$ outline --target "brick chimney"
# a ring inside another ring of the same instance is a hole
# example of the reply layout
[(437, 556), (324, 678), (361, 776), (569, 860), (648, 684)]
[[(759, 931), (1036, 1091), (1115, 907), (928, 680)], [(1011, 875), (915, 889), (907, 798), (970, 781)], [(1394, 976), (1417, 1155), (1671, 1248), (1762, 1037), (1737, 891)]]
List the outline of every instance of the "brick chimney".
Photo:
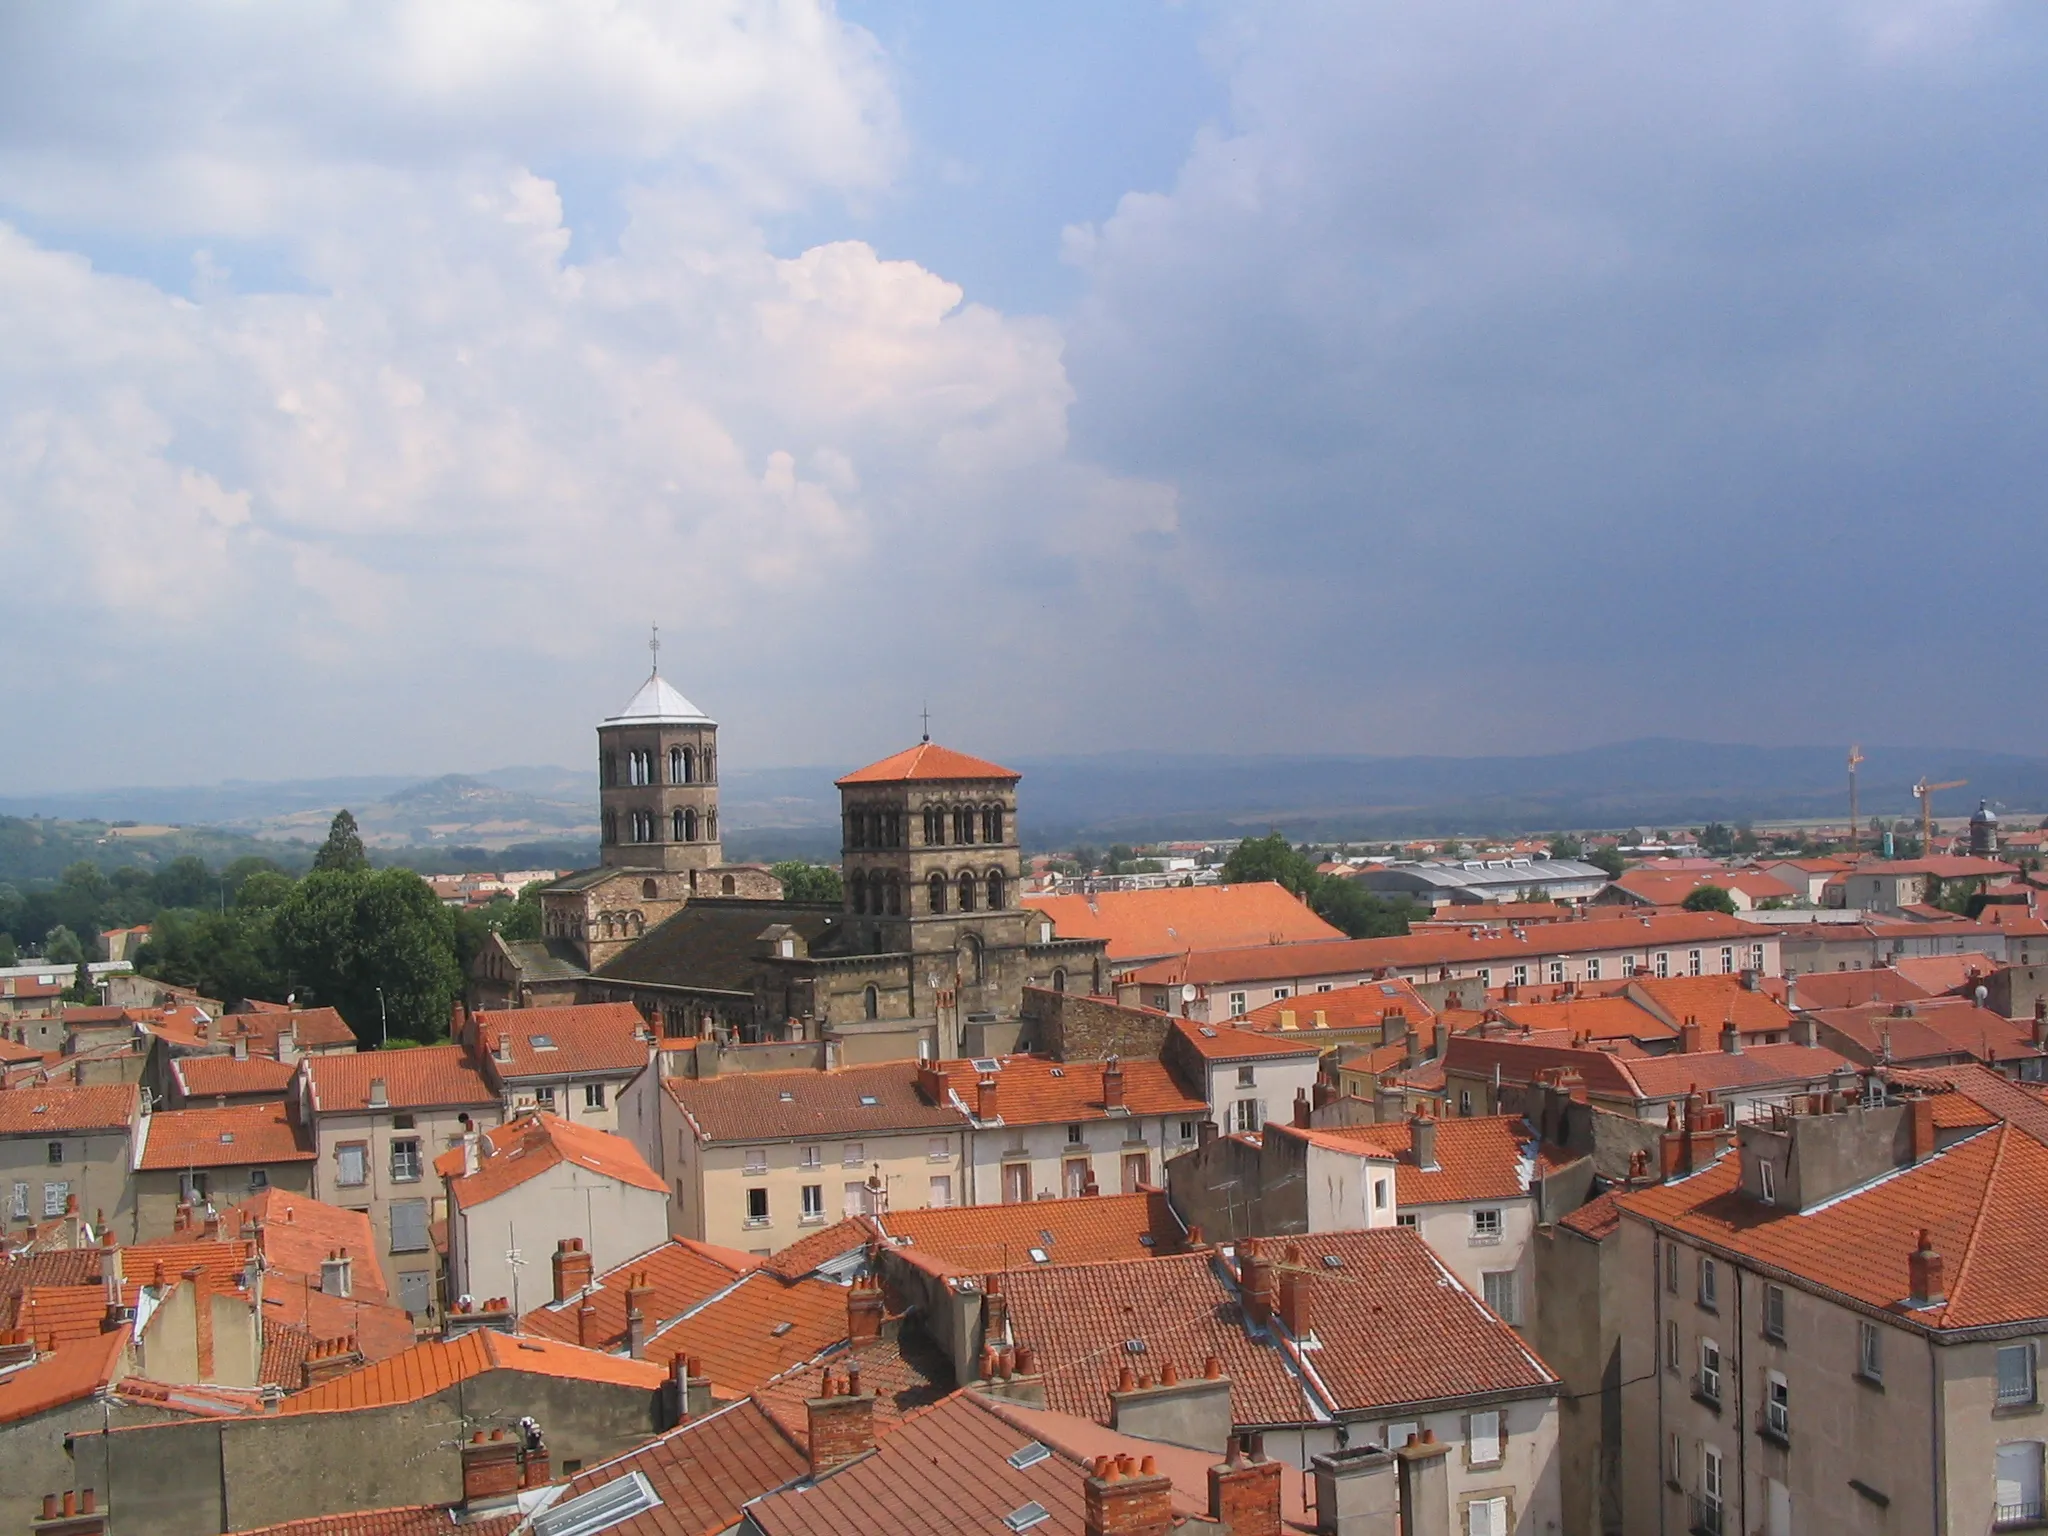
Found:
[(1314, 1331), (1314, 1294), (1315, 1276), (1306, 1268), (1300, 1249), (1290, 1243), (1279, 1273), (1278, 1310), (1281, 1321), (1297, 1340), (1307, 1339)]
[(1309, 1128), (1312, 1124), (1312, 1106), (1307, 1089), (1298, 1087), (1293, 1107), (1293, 1125), (1298, 1128)]
[(593, 1261), (582, 1239), (564, 1238), (559, 1240), (552, 1261), (554, 1300), (557, 1304), (565, 1303), (590, 1286), (593, 1278)]
[(87, 1488), (77, 1492), (47, 1493), (43, 1495), (40, 1518), (33, 1521), (29, 1529), (36, 1536), (103, 1536), (107, 1529), (107, 1512), (99, 1507), (95, 1489)]
[(1924, 1095), (1909, 1101), (1908, 1109), (1910, 1120), (1910, 1150), (1913, 1163), (1918, 1164), (1934, 1154), (1936, 1144), (1933, 1100)]
[(542, 1436), (536, 1427), (527, 1440), (523, 1451), (521, 1489), (531, 1489), (543, 1487), (552, 1480), (551, 1455)]
[(1155, 1459), (1148, 1455), (1139, 1460), (1127, 1455), (1097, 1457), (1084, 1483), (1084, 1536), (1167, 1536), (1174, 1523), (1171, 1480), (1158, 1471)]
[(1910, 1304), (1916, 1307), (1927, 1307), (1940, 1304), (1945, 1300), (1944, 1281), (1944, 1263), (1941, 1254), (1933, 1248), (1929, 1229), (1923, 1228), (1919, 1231), (1917, 1248), (1909, 1257)]
[(1233, 1536), (1282, 1536), (1282, 1463), (1264, 1455), (1262, 1434), (1249, 1433), (1232, 1439), (1227, 1460), (1208, 1469), (1209, 1517)]
[(342, 1338), (313, 1341), (302, 1365), (302, 1389), (307, 1389), (362, 1367), (366, 1362), (354, 1334)]
[(504, 1428), (495, 1428), (488, 1433), (476, 1431), (460, 1451), (463, 1504), (470, 1506), (508, 1499), (517, 1494), (523, 1483), (520, 1442), (507, 1438)]
[(1703, 1031), (1696, 1017), (1687, 1016), (1681, 1024), (1679, 1031), (1679, 1049), (1682, 1054), (1697, 1054), (1703, 1050)]
[(1112, 1055), (1104, 1063), (1102, 1069), (1102, 1097), (1105, 1108), (1113, 1110), (1125, 1107), (1123, 1068), (1118, 1057)]
[(121, 1251), (111, 1230), (103, 1227), (100, 1245), (100, 1264), (104, 1301), (101, 1332), (111, 1332), (132, 1320), (132, 1311), (124, 1305), (124, 1277)]
[(984, 1121), (993, 1121), (999, 1118), (999, 1085), (996, 1077), (992, 1074), (981, 1076), (977, 1082), (975, 1118)]
[(1440, 1169), (1437, 1146), (1438, 1125), (1428, 1105), (1419, 1107), (1410, 1118), (1411, 1153), (1418, 1168), (1428, 1172)]
[(579, 1346), (587, 1348), (597, 1348), (599, 1340), (596, 1308), (586, 1297), (576, 1309), (577, 1339)]
[(821, 1396), (807, 1400), (811, 1472), (814, 1476), (865, 1454), (875, 1446), (873, 1395), (861, 1392), (857, 1368), (841, 1379), (826, 1371)]
[(951, 1087), (949, 1073), (943, 1070), (933, 1061), (920, 1061), (918, 1072), (918, 1087), (921, 1094), (930, 1104), (943, 1107), (949, 1102)]
[(184, 1272), (183, 1278), (190, 1283), (193, 1301), (195, 1336), (195, 1368), (198, 1382), (210, 1382), (213, 1378), (214, 1367), (213, 1291), (210, 1277), (203, 1266), (194, 1266)]
[(1275, 1301), (1273, 1264), (1270, 1258), (1261, 1251), (1255, 1240), (1248, 1239), (1239, 1245), (1238, 1256), (1242, 1308), (1247, 1324), (1263, 1329), (1271, 1318)]
[(983, 1279), (983, 1343), (993, 1346), (1008, 1343), (1008, 1298), (1000, 1289), (1000, 1275), (990, 1274)]
[(627, 1354), (634, 1359), (641, 1359), (645, 1357), (646, 1323), (645, 1307), (653, 1295), (653, 1288), (647, 1284), (644, 1272), (637, 1272), (629, 1277), (625, 1294)]
[(32, 1362), (36, 1357), (36, 1349), (32, 1335), (21, 1329), (0, 1330), (0, 1367), (9, 1367)]
[(848, 1336), (851, 1343), (856, 1344), (877, 1339), (881, 1336), (885, 1307), (883, 1295), (878, 1281), (857, 1279), (849, 1289), (847, 1298)]

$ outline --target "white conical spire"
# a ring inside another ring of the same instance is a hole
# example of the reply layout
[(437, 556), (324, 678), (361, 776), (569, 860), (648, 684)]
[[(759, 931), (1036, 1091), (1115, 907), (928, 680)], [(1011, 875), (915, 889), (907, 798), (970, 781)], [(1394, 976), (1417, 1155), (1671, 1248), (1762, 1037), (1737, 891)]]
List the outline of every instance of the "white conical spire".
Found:
[(657, 625), (651, 633), (649, 647), (654, 656), (654, 663), (649, 676), (623, 710), (603, 722), (608, 725), (617, 724), (670, 723), (713, 724), (701, 710), (660, 677), (658, 669), (659, 634)]

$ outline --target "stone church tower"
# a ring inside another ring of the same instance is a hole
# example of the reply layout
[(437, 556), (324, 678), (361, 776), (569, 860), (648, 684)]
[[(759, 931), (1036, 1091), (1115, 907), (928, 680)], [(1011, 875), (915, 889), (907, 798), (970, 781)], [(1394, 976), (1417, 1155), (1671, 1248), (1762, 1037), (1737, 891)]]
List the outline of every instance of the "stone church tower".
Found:
[(602, 863), (607, 868), (704, 870), (722, 863), (718, 823), (716, 723), (665, 681), (656, 669), (620, 713), (605, 719), (598, 728)]

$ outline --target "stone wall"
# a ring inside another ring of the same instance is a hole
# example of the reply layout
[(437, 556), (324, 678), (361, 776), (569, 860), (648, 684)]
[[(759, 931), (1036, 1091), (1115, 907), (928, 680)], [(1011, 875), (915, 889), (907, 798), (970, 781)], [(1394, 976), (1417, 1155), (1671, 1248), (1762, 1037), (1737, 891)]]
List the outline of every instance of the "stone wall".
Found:
[(1158, 1012), (1128, 1007), (1097, 997), (1063, 993), (1032, 987), (1024, 990), (1022, 1012), (1028, 1027), (1025, 1037), (1033, 1048), (1060, 1060), (1102, 1060), (1112, 1055), (1128, 1058), (1158, 1058), (1173, 1020)]

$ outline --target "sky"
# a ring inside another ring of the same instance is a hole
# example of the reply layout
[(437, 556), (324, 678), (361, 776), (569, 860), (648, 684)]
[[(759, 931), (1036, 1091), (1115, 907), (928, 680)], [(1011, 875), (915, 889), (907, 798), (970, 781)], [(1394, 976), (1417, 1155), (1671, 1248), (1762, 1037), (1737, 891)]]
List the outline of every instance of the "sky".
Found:
[(2048, 292), (2048, 11), (1998, 0), (1560, 0), (1542, 5), (926, 0), (321, 0), (82, 3), (0, 8), (0, 553), (10, 729), (0, 733), (0, 791), (586, 762), (594, 723), (633, 694), (659, 623), (662, 673), (721, 723), (727, 763), (855, 765), (932, 734), (990, 756), (1119, 750), (1524, 753), (1653, 734), (1776, 744), (1858, 740), (2048, 752), (2029, 611), (2048, 555)]

